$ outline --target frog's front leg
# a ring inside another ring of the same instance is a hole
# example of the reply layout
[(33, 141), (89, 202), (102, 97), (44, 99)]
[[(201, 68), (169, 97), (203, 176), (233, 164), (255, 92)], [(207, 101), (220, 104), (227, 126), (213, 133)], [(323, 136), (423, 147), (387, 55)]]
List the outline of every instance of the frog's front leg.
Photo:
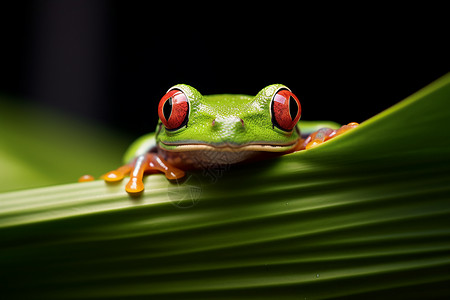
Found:
[(129, 172), (130, 176), (130, 179), (125, 188), (129, 194), (136, 194), (141, 193), (144, 189), (144, 185), (142, 180), (145, 172), (149, 172), (153, 173), (160, 172), (164, 173), (167, 179), (172, 180), (181, 178), (185, 176), (185, 172), (170, 165), (156, 153), (145, 153), (147, 154), (140, 155), (130, 163), (120, 167), (118, 169), (109, 172), (102, 177), (107, 182), (116, 182), (122, 180)]
[(317, 146), (323, 143), (328, 140), (344, 133), (358, 126), (359, 124), (355, 122), (353, 122), (346, 125), (341, 126), (338, 130), (334, 130), (330, 128), (322, 128), (308, 136), (304, 141), (301, 146), (302, 149), (309, 149)]

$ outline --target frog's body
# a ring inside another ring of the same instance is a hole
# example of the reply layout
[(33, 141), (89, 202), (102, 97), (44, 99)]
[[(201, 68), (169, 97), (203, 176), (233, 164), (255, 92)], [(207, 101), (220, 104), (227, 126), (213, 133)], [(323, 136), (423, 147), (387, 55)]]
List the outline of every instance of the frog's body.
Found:
[(323, 128), (302, 139), (298, 123), (301, 113), (300, 101), (286, 86), (279, 84), (271, 85), (263, 89), (255, 96), (227, 94), (203, 96), (194, 88), (180, 83), (171, 88), (161, 100), (158, 108), (159, 120), (155, 133), (147, 135), (137, 140), (129, 149), (125, 155), (126, 165), (103, 176), (106, 182), (121, 180), (126, 174), (130, 173), (130, 181), (125, 189), (130, 193), (138, 193), (143, 190), (142, 177), (145, 172), (163, 171), (168, 179), (176, 179), (184, 176), (184, 170), (207, 168), (213, 166), (233, 164), (285, 154), (309, 148), (317, 145), (356, 126), (355, 122), (337, 129)]

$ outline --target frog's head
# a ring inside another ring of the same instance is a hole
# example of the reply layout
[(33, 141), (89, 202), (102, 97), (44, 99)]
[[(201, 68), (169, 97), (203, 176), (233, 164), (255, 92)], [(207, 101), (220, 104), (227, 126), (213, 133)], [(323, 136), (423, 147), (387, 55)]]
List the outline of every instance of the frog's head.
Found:
[(160, 101), (158, 109), (159, 120), (156, 132), (156, 142), (161, 149), (178, 152), (203, 150), (226, 151), (232, 151), (239, 152), (243, 151), (286, 152), (293, 149), (297, 145), (299, 138), (299, 131), (297, 126), (301, 113), (300, 103), (296, 96), (284, 85), (276, 84), (265, 87), (255, 96), (227, 94), (203, 96), (193, 87), (182, 84), (178, 84), (169, 89)]

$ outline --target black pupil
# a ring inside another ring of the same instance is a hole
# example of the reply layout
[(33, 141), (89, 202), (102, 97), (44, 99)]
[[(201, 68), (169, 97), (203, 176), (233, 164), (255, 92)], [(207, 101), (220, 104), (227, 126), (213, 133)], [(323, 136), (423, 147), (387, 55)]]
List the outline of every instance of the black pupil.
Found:
[(289, 109), (292, 120), (294, 120), (296, 118), (298, 111), (298, 105), (296, 100), (291, 96), (290, 95), (289, 102)]
[(171, 97), (165, 101), (163, 108), (163, 113), (166, 120), (169, 120), (172, 110), (172, 97)]

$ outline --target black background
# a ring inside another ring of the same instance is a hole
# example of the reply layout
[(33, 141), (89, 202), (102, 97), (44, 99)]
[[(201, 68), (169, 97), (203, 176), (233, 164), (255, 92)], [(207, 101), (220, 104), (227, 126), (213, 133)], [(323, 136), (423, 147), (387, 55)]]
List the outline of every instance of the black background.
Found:
[(314, 9), (271, 2), (247, 8), (227, 2), (204, 2), (203, 7), (181, 6), (175, 3), (159, 4), (141, 1), (72, 1), (44, 0), (40, 1), (18, 1), (0, 4), (0, 93), (26, 105), (37, 104), (71, 114), (79, 118), (94, 120), (137, 136), (153, 130), (157, 119), (156, 106), (166, 90), (176, 83), (185, 83), (196, 87), (202, 94), (229, 93), (255, 94), (265, 86), (274, 83), (283, 83), (290, 87), (302, 102), (303, 120), (328, 119), (343, 123), (354, 121), (361, 122), (403, 99), (449, 71), (448, 21), (441, 14), (447, 9), (443, 7), (389, 7), (331, 6), (323, 4)]

